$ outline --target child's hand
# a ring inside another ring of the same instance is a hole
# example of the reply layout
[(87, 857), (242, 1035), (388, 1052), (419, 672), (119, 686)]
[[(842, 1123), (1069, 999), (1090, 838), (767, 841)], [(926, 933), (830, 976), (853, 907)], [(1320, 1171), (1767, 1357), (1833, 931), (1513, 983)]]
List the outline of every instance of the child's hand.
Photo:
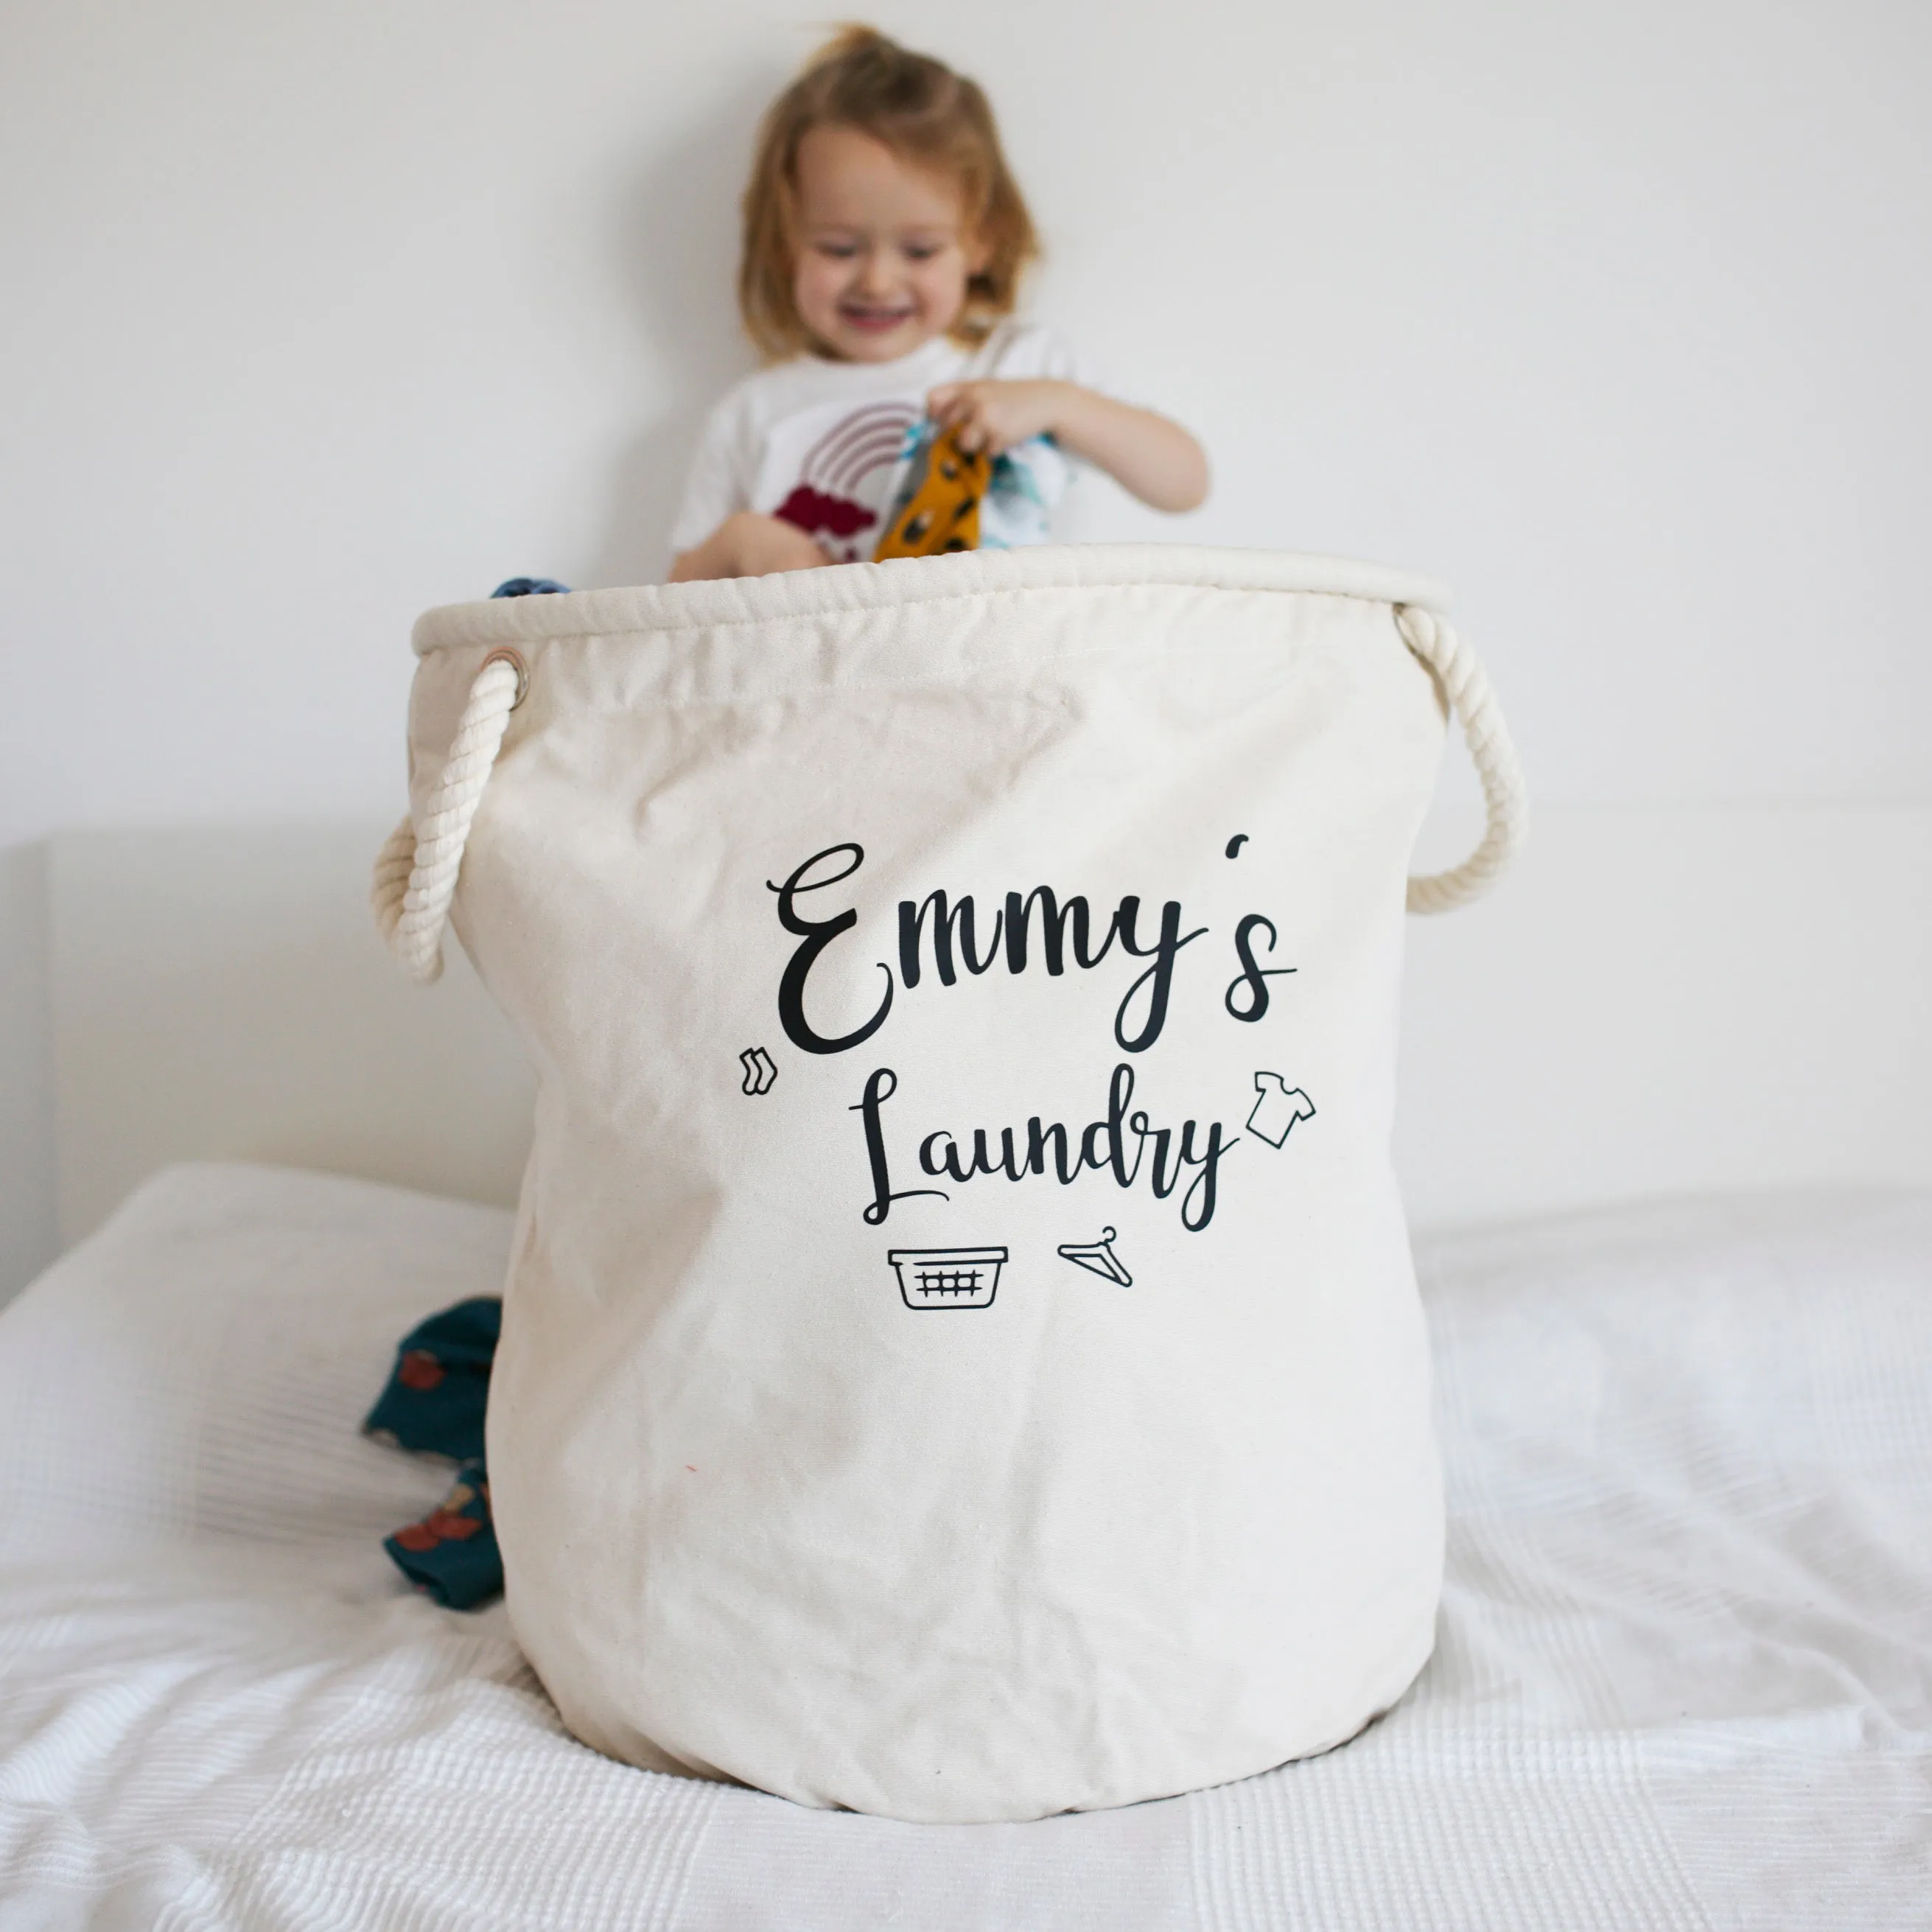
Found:
[(829, 562), (826, 554), (814, 538), (787, 520), (752, 512), (742, 512), (728, 520), (726, 528), (734, 532), (736, 575), (751, 576), (820, 566)]
[(1169, 419), (1069, 382), (1047, 380), (983, 380), (939, 386), (928, 397), (928, 410), (940, 425), (956, 425), (962, 448), (997, 455), (1034, 436), (1050, 433), (1066, 454), (1092, 462), (1150, 506), (1168, 512), (1190, 511), (1206, 499), (1209, 482), (1206, 454), (1188, 431)]
[(1056, 427), (1070, 385), (1049, 380), (986, 380), (941, 385), (931, 391), (926, 400), (929, 414), (940, 426), (956, 428), (962, 448), (997, 455), (1030, 438), (1052, 432)]
[(674, 582), (752, 576), (824, 566), (830, 560), (817, 541), (788, 520), (745, 511), (730, 516), (700, 544), (675, 558), (669, 580)]

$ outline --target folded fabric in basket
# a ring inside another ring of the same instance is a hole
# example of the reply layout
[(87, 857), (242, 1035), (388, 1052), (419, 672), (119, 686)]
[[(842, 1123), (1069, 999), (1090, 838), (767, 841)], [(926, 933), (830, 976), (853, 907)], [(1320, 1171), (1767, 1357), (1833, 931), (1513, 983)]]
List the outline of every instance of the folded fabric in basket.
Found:
[(512, 598), (536, 595), (568, 594), (569, 586), (554, 580), (540, 578), (516, 577), (504, 581), (490, 593), (492, 598)]
[(426, 1320), (404, 1338), (388, 1382), (364, 1422), (365, 1432), (404, 1449), (448, 1458), (458, 1465), (457, 1481), (436, 1510), (385, 1540), (384, 1548), (410, 1582), (449, 1608), (472, 1609), (502, 1592), (502, 1567), (491, 1513), (484, 1448), (489, 1377), (500, 1330), (501, 1300), (478, 1297), (460, 1303)]

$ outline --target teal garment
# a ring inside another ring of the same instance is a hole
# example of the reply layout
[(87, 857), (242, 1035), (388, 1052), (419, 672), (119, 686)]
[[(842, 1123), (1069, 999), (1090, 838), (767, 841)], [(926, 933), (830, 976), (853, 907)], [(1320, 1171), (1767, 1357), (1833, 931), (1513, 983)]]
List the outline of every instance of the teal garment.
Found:
[(482, 1459), (488, 1382), (500, 1330), (502, 1304), (499, 1298), (479, 1298), (460, 1303), (423, 1322), (400, 1342), (390, 1380), (364, 1424), (366, 1431), (408, 1450), (438, 1454), (459, 1463)]
[(490, 1512), (487, 1473), (481, 1460), (463, 1466), (448, 1495), (429, 1516), (385, 1539), (384, 1549), (411, 1584), (445, 1606), (457, 1610), (472, 1610), (502, 1594), (503, 1568)]
[(364, 1424), (366, 1432), (406, 1450), (444, 1457), (458, 1465), (457, 1479), (441, 1504), (426, 1517), (386, 1538), (384, 1548), (412, 1584), (450, 1608), (472, 1609), (502, 1593), (502, 1561), (490, 1510), (484, 1436), (489, 1379), (500, 1330), (501, 1299), (480, 1297), (458, 1304), (422, 1322), (400, 1342), (390, 1379)]

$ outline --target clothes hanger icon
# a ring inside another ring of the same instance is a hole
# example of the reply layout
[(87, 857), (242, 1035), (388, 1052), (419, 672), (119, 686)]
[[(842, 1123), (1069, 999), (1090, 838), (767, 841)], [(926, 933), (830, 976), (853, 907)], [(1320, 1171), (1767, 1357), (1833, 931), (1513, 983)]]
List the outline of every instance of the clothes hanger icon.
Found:
[(1067, 1244), (1060, 1246), (1056, 1251), (1060, 1256), (1088, 1270), (1124, 1286), (1132, 1286), (1132, 1277), (1112, 1250), (1112, 1244), (1117, 1238), (1114, 1228), (1104, 1227), (1100, 1241), (1091, 1244)]

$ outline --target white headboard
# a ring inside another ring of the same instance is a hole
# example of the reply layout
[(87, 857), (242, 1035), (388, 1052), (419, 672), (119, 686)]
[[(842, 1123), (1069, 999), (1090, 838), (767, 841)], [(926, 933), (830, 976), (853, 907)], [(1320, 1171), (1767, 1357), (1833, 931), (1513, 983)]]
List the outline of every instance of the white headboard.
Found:
[[(1411, 923), (1396, 1157), (1413, 1216), (1423, 1223), (1481, 1219), (1648, 1194), (1822, 1183), (1932, 1183), (1932, 812), (1904, 808), (1601, 809), (1544, 808), (1519, 871), (1472, 910)], [(87, 1232), (145, 1174), (171, 1160), (226, 1156), (307, 1165), (496, 1202), (514, 1199), (529, 1133), (532, 1087), (517, 1044), (452, 940), (445, 979), (427, 992), (411, 988), (382, 951), (366, 910), (368, 864), (388, 827), (373, 822), (69, 833), (53, 842), (50, 881), (59, 1217), (64, 1240)], [(1472, 843), (1472, 816), (1451, 810), (1431, 820), (1418, 863), (1456, 856)]]

